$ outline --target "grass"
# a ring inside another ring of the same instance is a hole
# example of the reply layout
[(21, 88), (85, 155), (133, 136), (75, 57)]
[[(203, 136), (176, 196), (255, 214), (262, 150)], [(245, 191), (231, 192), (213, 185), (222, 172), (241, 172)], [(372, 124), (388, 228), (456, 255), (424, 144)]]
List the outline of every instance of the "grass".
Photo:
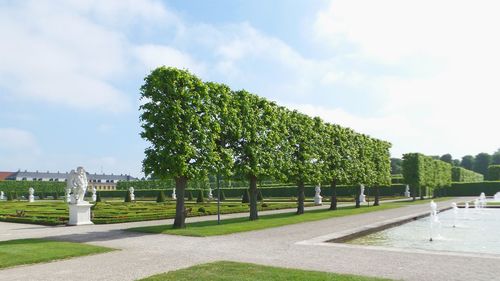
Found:
[(399, 206), (388, 204), (384, 204), (377, 207), (366, 207), (356, 208), (352, 206), (338, 208), (337, 212), (323, 209), (309, 211), (302, 215), (297, 215), (293, 212), (260, 216), (258, 220), (254, 221), (249, 221), (247, 217), (229, 219), (221, 221), (221, 225), (217, 225), (217, 221), (213, 221), (215, 220), (190, 223), (183, 229), (175, 229), (170, 225), (165, 225), (134, 228), (128, 230), (136, 232), (171, 234), (189, 236), (197, 236), (202, 237), (228, 234), (276, 227), (304, 222), (313, 221), (337, 217), (352, 215), (393, 208), (397, 208)]
[(0, 268), (4, 268), (19, 265), (38, 263), (70, 258), (74, 257), (108, 252), (114, 250), (114, 249), (79, 243), (57, 241), (41, 239), (21, 239), (17, 240), (0, 241)]
[(183, 281), (192, 280), (203, 281), (207, 280), (214, 281), (230, 281), (234, 280), (245, 281), (252, 281), (256, 280), (263, 281), (279, 281), (283, 280), (292, 281), (300, 281), (304, 280), (313, 281), (365, 281), (388, 280), (390, 279), (385, 279), (351, 275), (293, 269), (265, 266), (254, 264), (223, 261), (208, 263), (194, 266), (187, 268), (156, 275), (140, 280), (141, 281)]
[[(156, 233), (201, 237), (221, 235), (257, 230), (305, 222), (315, 221), (325, 219), (354, 215), (383, 210), (401, 207), (408, 205), (419, 204), (430, 202), (430, 199), (422, 200), (385, 203), (379, 206), (375, 206), (356, 208), (354, 206), (340, 207), (335, 211), (324, 209), (308, 211), (302, 215), (297, 215), (293, 212), (260, 216), (258, 220), (254, 221), (249, 221), (247, 217), (229, 219), (221, 221), (220, 225), (214, 220), (190, 223), (183, 229), (175, 229), (170, 225), (165, 225), (142, 227), (127, 229), (130, 231), (148, 233)], [(439, 198), (439, 201), (450, 199), (448, 198)]]
[[(175, 202), (155, 203), (157, 202), (144, 202), (124, 203), (123, 201), (111, 202), (100, 202), (92, 209), (93, 215), (92, 221), (96, 224), (104, 224), (151, 220), (175, 218)], [(62, 201), (46, 200), (39, 200), (33, 203), (29, 203), (25, 201), (12, 201), (0, 202), (0, 221), (54, 225), (64, 224), (68, 222), (68, 205)], [(188, 216), (195, 216), (212, 215), (217, 213), (217, 205), (213, 203), (201, 203), (187, 202), (186, 207), (192, 209)], [(222, 202), (221, 207), (221, 214), (248, 212), (249, 206), (240, 202)], [(297, 207), (295, 202), (265, 202), (265, 205), (259, 204), (259, 210), (273, 210)], [(312, 206), (312, 203), (308, 203), (307, 206)], [(204, 211), (199, 208), (203, 207)]]

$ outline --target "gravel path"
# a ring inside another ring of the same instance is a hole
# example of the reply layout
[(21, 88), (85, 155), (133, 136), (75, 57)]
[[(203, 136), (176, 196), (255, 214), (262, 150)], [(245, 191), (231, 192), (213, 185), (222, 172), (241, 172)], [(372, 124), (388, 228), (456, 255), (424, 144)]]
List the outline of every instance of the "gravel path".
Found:
[[(188, 237), (168, 235), (133, 233), (122, 231), (128, 227), (172, 223), (169, 220), (121, 224), (72, 227), (48, 227), (32, 225), (8, 223), (0, 223), (0, 240), (34, 237), (48, 237), (72, 241), (76, 241), (116, 248), (121, 250), (108, 253), (54, 262), (0, 270), (0, 280), (132, 280), (167, 271), (191, 266), (196, 264), (219, 260), (226, 260), (248, 262), (285, 267), (366, 275), (408, 280), (500, 280), (500, 256), (484, 255), (471, 255), (450, 253), (401, 250), (331, 243), (324, 243), (318, 238), (401, 217), (428, 211), (428, 204), (421, 204), (345, 217), (335, 218), (268, 229), (215, 237)], [(439, 207), (449, 207), (451, 200), (437, 203)], [(247, 216), (247, 214), (222, 215), (223, 218)], [(189, 221), (213, 219), (213, 217), (190, 218)], [(267, 213), (285, 212), (281, 210)]]

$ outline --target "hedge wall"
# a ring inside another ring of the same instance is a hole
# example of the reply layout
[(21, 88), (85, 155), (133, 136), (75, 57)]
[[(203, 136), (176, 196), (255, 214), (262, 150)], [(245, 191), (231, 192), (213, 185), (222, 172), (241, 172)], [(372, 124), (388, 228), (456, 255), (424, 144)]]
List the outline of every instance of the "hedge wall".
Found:
[(409, 153), (403, 155), (403, 162), (402, 164), (404, 181), (409, 184), (412, 191), (411, 192), (414, 196), (418, 193), (421, 197), (426, 196), (435, 195), (435, 190), (441, 188), (446, 187), (451, 185), (451, 169), (452, 167), (449, 163), (429, 157), (419, 153)]
[(486, 182), (463, 183), (452, 183), (452, 185), (443, 189), (443, 196), (479, 196), (481, 192), (485, 192), (486, 196), (493, 196), (495, 193), (500, 191), (500, 181), (484, 181)]
[[(455, 182), (482, 182), (484, 181), (484, 177), (483, 175), (467, 169), (460, 167), (452, 167), (452, 181)], [(500, 173), (500, 168), (499, 171)]]
[(17, 192), (20, 194), (28, 194), (28, 189), (32, 186), (35, 190), (35, 194), (41, 192), (47, 193), (60, 192), (65, 193), (66, 182), (42, 181), (13, 181), (9, 180), (7, 181), (0, 181), (0, 191), (4, 191), (5, 193), (10, 192)]
[(495, 181), (500, 180), (500, 165), (492, 165), (488, 166), (488, 174), (487, 179), (491, 181)]
[[(275, 197), (296, 197), (297, 193), (297, 187), (287, 187), (281, 187), (259, 188), (264, 198)], [(403, 196), (405, 189), (405, 185), (401, 184), (397, 184), (389, 186), (380, 186), (379, 191), (381, 196)], [(156, 197), (159, 191), (164, 191), (167, 197), (171, 198), (172, 189), (150, 189), (140, 190), (136, 189), (134, 193), (136, 198), (145, 197)], [(337, 186), (337, 196), (354, 196), (359, 189), (359, 186)], [(221, 188), (226, 197), (241, 197), (246, 188)], [(115, 198), (124, 197), (126, 194), (126, 190), (118, 190), (114, 191), (99, 191), (101, 198), (109, 198), (113, 197)], [(308, 197), (314, 197), (315, 193), (315, 186), (305, 186), (305, 195)], [(331, 188), (327, 187), (323, 187), (321, 193), (323, 197), (327, 196), (331, 196)], [(367, 195), (371, 195), (371, 189), (367, 186), (364, 193)], [(189, 191), (193, 192), (197, 189), (186, 189), (186, 197)], [(205, 191), (205, 196), (208, 196), (208, 191)], [(213, 191), (214, 197), (216, 194), (216, 190)]]

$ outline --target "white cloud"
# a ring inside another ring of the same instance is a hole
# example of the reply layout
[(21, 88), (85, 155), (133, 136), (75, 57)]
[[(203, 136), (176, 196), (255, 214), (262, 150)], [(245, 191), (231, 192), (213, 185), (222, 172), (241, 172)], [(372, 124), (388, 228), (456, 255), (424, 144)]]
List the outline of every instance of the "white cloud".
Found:
[(34, 136), (31, 132), (25, 130), (14, 128), (0, 128), (0, 140), (2, 140), (0, 143), (0, 150), (10, 153), (16, 153), (20, 152), (29, 154), (31, 153), (36, 154), (40, 154), (40, 149)]
[(176, 49), (169, 46), (161, 45), (143, 45), (135, 48), (135, 54), (142, 63), (144, 65), (151, 70), (162, 65), (171, 66), (179, 68), (188, 69), (193, 72), (202, 75), (205, 71), (205, 67), (202, 63), (198, 62), (194, 59), (188, 54), (180, 51)]
[[(500, 130), (494, 130), (490, 123), (496, 119), (497, 106), (500, 102), (500, 85), (495, 74), (500, 62), (500, 38), (495, 36), (500, 20), (496, 14), (500, 6), (497, 1), (401, 1), (393, 0), (371, 1), (349, 1), (341, 0), (331, 2), (325, 10), (318, 12), (314, 25), (315, 39), (335, 50), (361, 61), (375, 63), (380, 66), (392, 68), (391, 74), (369, 70), (362, 73), (370, 82), (371, 88), (381, 102), (381, 107), (373, 109), (373, 113), (399, 120), (408, 125), (414, 133), (405, 137), (398, 138), (399, 142), (394, 142), (394, 151), (400, 152), (417, 151), (432, 154), (442, 154), (450, 152), (456, 157), (466, 154), (473, 154), (483, 151), (492, 152), (499, 147)], [(395, 125), (387, 137), (398, 136), (403, 128)], [(331, 75), (325, 77), (325, 81), (336, 81), (344, 78)], [(371, 125), (383, 131), (387, 126), (378, 122)]]

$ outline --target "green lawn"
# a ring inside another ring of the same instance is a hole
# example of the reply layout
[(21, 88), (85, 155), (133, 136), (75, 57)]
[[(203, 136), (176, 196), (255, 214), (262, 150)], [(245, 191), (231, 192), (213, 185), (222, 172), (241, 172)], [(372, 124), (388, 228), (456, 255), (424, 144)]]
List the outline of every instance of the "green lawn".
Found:
[[(100, 202), (92, 209), (93, 215), (92, 221), (96, 224), (119, 223), (125, 222), (166, 219), (175, 217), (175, 202), (155, 203), (157, 202), (139, 202), (127, 203), (116, 201), (109, 202)], [(29, 203), (25, 201), (8, 201), (0, 202), (0, 221), (28, 223), (51, 225), (65, 224), (68, 220), (68, 205), (62, 201), (46, 200), (40, 200), (33, 203)], [(217, 206), (214, 202), (208, 203), (196, 203), (191, 201), (186, 203), (186, 207), (192, 209), (188, 216), (195, 216), (212, 215), (217, 213)], [(221, 214), (248, 212), (249, 206), (240, 202), (223, 202), (221, 205)], [(265, 202), (265, 204), (259, 203), (259, 210), (271, 210), (291, 208), (297, 207), (295, 202)], [(306, 206), (312, 206), (312, 203), (307, 203)]]
[(4, 268), (19, 265), (45, 262), (62, 259), (93, 254), (104, 253), (114, 250), (114, 249), (79, 243), (54, 241), (53, 240), (37, 239), (20, 239), (18, 240), (0, 241), (0, 268)]
[(293, 212), (278, 214), (260, 216), (258, 220), (254, 221), (249, 221), (247, 217), (229, 219), (221, 221), (221, 225), (217, 225), (217, 221), (213, 220), (200, 222), (188, 223), (186, 229), (173, 229), (171, 225), (165, 225), (146, 227), (142, 227), (129, 229), (130, 231), (152, 233), (159, 233), (179, 235), (190, 236), (211, 236), (228, 234), (275, 227), (304, 222), (351, 215), (399, 207), (392, 204), (384, 204), (377, 207), (366, 207), (356, 208), (352, 206), (348, 207), (342, 207), (335, 211), (330, 211), (325, 209), (309, 211), (302, 215), (297, 215)]
[[(260, 216), (258, 220), (254, 221), (249, 221), (247, 217), (229, 219), (221, 221), (221, 225), (217, 225), (217, 221), (213, 220), (200, 222), (188, 223), (186, 228), (182, 229), (175, 229), (170, 225), (164, 225), (134, 228), (128, 229), (129, 231), (149, 233), (157, 233), (200, 237), (222, 235), (241, 232), (257, 230), (305, 222), (359, 214), (401, 207), (408, 205), (427, 203), (431, 200), (422, 200), (398, 202), (384, 203), (379, 206), (363, 206), (360, 208), (355, 208), (354, 206), (340, 207), (335, 211), (324, 209), (308, 211), (302, 215), (297, 215), (293, 212)], [(450, 198), (440, 198), (436, 201), (448, 200)]]
[(263, 281), (280, 281), (284, 280), (291, 281), (301, 281), (305, 280), (312, 281), (361, 281), (390, 280), (385, 279), (352, 275), (339, 274), (322, 272), (264, 266), (255, 264), (221, 261), (217, 262), (198, 265), (187, 268), (153, 276), (139, 280), (141, 281), (185, 281), (190, 280), (205, 281), (231, 281), (235, 280), (242, 281), (252, 281), (256, 280)]

